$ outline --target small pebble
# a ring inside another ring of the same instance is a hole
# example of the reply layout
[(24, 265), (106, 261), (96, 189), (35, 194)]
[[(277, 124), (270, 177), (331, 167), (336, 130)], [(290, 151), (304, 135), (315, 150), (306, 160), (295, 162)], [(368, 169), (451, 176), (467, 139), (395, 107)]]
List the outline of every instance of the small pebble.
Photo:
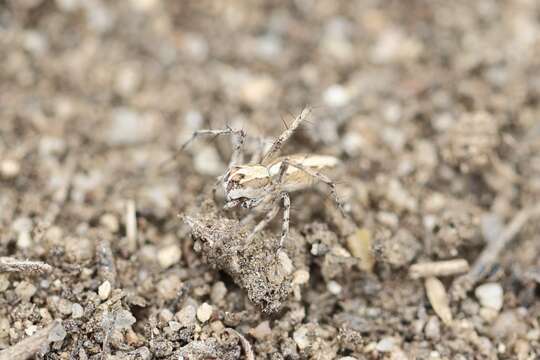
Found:
[(9, 320), (8, 319), (4, 317), (0, 317), (0, 340), (9, 336), (10, 324)]
[(427, 338), (435, 340), (438, 340), (440, 337), (440, 323), (439, 318), (435, 316), (431, 316), (426, 324), (424, 331)]
[(262, 322), (254, 328), (252, 328), (249, 332), (249, 334), (259, 340), (269, 337), (271, 335), (272, 331), (270, 327), (269, 322), (268, 320)]
[(100, 224), (106, 228), (111, 232), (115, 233), (118, 232), (120, 226), (119, 225), (119, 221), (118, 219), (115, 215), (109, 213), (102, 215), (100, 218)]
[(310, 276), (309, 272), (303, 269), (301, 269), (294, 272), (293, 277), (292, 283), (297, 285), (301, 285), (306, 284), (309, 280)]
[(255, 76), (249, 79), (245, 84), (241, 85), (240, 90), (240, 97), (243, 102), (250, 106), (255, 108), (268, 101), (269, 97), (276, 92), (276, 84), (274, 80), (269, 76), (264, 75), (262, 76)]
[(171, 244), (162, 248), (158, 250), (157, 257), (159, 263), (162, 269), (166, 269), (173, 265), (177, 263), (181, 260), (182, 252), (179, 246), (175, 244)]
[(292, 273), (294, 269), (294, 265), (293, 265), (292, 261), (285, 251), (280, 251), (277, 256), (280, 263), (284, 272), (288, 275)]
[(121, 309), (116, 312), (114, 327), (119, 330), (128, 328), (136, 322), (136, 319), (129, 310)]
[(500, 311), (503, 305), (503, 290), (501, 285), (497, 283), (487, 283), (477, 287), (475, 290), (475, 294), (479, 301), (482, 306), (488, 308), (492, 309), (496, 311)]
[(180, 311), (175, 314), (175, 317), (181, 325), (181, 326), (186, 327), (190, 326), (194, 324), (195, 324), (197, 311), (194, 305), (188, 305), (183, 307)]
[(26, 281), (22, 281), (16, 286), (15, 290), (15, 294), (22, 299), (27, 301), (36, 293), (37, 289), (32, 283)]
[(34, 334), (37, 330), (37, 326), (36, 325), (32, 325), (28, 327), (25, 330), (26, 335), (30, 336)]
[(213, 311), (213, 307), (205, 302), (206, 303), (201, 304), (197, 310), (196, 315), (198, 320), (203, 323), (209, 320), (211, 316)]
[(350, 97), (347, 91), (343, 86), (339, 85), (333, 85), (326, 89), (323, 95), (323, 101), (329, 106), (334, 107), (338, 107), (347, 105), (350, 101)]
[(181, 329), (182, 325), (179, 322), (175, 321), (169, 321), (168, 324), (170, 328), (173, 332), (176, 332)]
[(98, 293), (99, 297), (103, 300), (106, 300), (110, 295), (112, 288), (110, 282), (107, 280), (100, 285), (98, 289)]
[(380, 352), (389, 352), (393, 350), (395, 346), (395, 339), (394, 339), (390, 337), (388, 337), (381, 339), (376, 345), (376, 350)]
[(61, 314), (66, 315), (70, 315), (72, 312), (72, 305), (71, 301), (67, 300), (68, 299), (61, 298), (58, 303), (58, 310)]
[(73, 318), (76, 319), (80, 318), (84, 316), (84, 309), (81, 305), (77, 303), (73, 303), (72, 306), (71, 313)]
[(159, 316), (159, 320), (163, 322), (168, 322), (172, 320), (174, 316), (174, 314), (168, 309), (164, 309), (160, 311)]
[(54, 342), (61, 341), (66, 337), (67, 333), (65, 329), (61, 323), (58, 323), (57, 325), (53, 327), (53, 328), (49, 334), (48, 338), (49, 340)]
[(161, 280), (157, 285), (157, 295), (167, 301), (175, 299), (177, 297), (178, 293), (182, 287), (182, 283), (177, 274), (172, 274), (167, 277)]
[(327, 288), (329, 292), (335, 295), (339, 295), (340, 294), (342, 290), (342, 286), (338, 283), (337, 282), (332, 280), (327, 283)]
[(310, 341), (307, 335), (308, 331), (307, 327), (303, 326), (302, 326), (293, 333), (293, 338), (297, 345), (300, 350), (302, 350), (306, 348), (310, 345)]
[(210, 297), (213, 303), (217, 304), (223, 301), (227, 293), (227, 289), (225, 285), (222, 281), (217, 281), (212, 287)]
[(16, 177), (20, 172), (21, 167), (19, 163), (15, 160), (11, 159), (5, 159), (7, 160), (3, 160), (0, 164), (0, 174), (2, 178), (8, 179)]

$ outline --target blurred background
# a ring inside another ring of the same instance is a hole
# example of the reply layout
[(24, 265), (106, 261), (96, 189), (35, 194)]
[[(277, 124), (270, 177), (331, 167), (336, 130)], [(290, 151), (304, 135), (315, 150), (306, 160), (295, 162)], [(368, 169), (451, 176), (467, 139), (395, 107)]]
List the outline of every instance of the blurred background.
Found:
[[(133, 344), (122, 349), (125, 337), (112, 346), (112, 352), (145, 346), (160, 354), (143, 329), (146, 325), (175, 348), (194, 339), (172, 341), (157, 318), (167, 303), (173, 314), (182, 308), (165, 289), (188, 284), (185, 290), (195, 305), (209, 298), (212, 288), (228, 280), (209, 270), (192, 252), (188, 232), (177, 217), (213, 186), (213, 178), (225, 171), (231, 150), (226, 139), (200, 139), (170, 162), (171, 156), (199, 128), (243, 128), (249, 135), (248, 152), (279, 134), (306, 105), (314, 106), (313, 116), (286, 147), (285, 152), (315, 152), (339, 156), (346, 168), (339, 187), (357, 225), (371, 231), (377, 263), (374, 275), (359, 270), (319, 276), (310, 287), (310, 303), (297, 302), (270, 323), (285, 330), (278, 335), (251, 337), (258, 358), (309, 358), (315, 355), (293, 341), (291, 335), (302, 323), (325, 323), (329, 329), (318, 333), (321, 358), (377, 356), (389, 351), (387, 341), (374, 351), (370, 344), (389, 338), (397, 356), (429, 358), (434, 350), (441, 358), (471, 358), (473, 353), (496, 359), (502, 342), (506, 356), (537, 356), (539, 331), (538, 281), (540, 272), (538, 224), (530, 223), (512, 249), (505, 251), (491, 279), (504, 287), (506, 317), (481, 318), (474, 294), (463, 305), (453, 304), (456, 317), (468, 322), (463, 329), (443, 328), (424, 299), (421, 283), (404, 278), (411, 262), (463, 257), (473, 261), (486, 243), (490, 230), (499, 228), (519, 210), (540, 201), (540, 2), (533, 0), (411, 1), (297, 1), (0, 0), (0, 255), (47, 260), (58, 268), (46, 286), (33, 280), (37, 292), (27, 299), (15, 291), (23, 279), (5, 279), (0, 312), (0, 343), (3, 348), (22, 340), (29, 325), (47, 321), (40, 309), (46, 309), (50, 316), (68, 319), (73, 315), (58, 310), (58, 298), (87, 306), (97, 288), (94, 257), (97, 239), (110, 238), (116, 261), (116, 286), (145, 299), (145, 310), (138, 313)], [(293, 222), (298, 228), (313, 220), (326, 221), (318, 197), (302, 196), (294, 201)], [(226, 303), (213, 304), (222, 311), (251, 311), (244, 325), (248, 330), (264, 320), (247, 302), (239, 289), (232, 289)], [(137, 207), (137, 246), (127, 246), (125, 205)], [(103, 340), (77, 328), (93, 345), (81, 346), (87, 355), (97, 354)], [(55, 354), (81, 351), (73, 338), (56, 347)], [(336, 295), (326, 291), (329, 280), (342, 285)], [(362, 335), (356, 344), (343, 328)], [(294, 318), (298, 308), (307, 308), (307, 317)]]

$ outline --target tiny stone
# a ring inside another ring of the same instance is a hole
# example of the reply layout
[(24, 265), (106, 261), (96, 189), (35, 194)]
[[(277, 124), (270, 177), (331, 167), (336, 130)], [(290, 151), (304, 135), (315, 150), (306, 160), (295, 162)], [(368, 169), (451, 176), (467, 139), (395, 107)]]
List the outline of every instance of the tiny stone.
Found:
[(197, 311), (194, 305), (188, 305), (183, 307), (180, 311), (175, 314), (175, 317), (178, 321), (183, 327), (187, 327), (194, 324), (196, 320), (196, 315)]
[(48, 339), (53, 342), (61, 341), (66, 337), (67, 333), (62, 324), (58, 323), (51, 331), (49, 334)]
[(302, 350), (306, 348), (311, 344), (307, 335), (308, 331), (307, 327), (303, 326), (302, 326), (293, 333), (293, 338), (297, 345), (300, 350)]
[(282, 251), (281, 250), (278, 254), (278, 258), (281, 265), (284, 271), (287, 275), (292, 273), (294, 269), (294, 267), (292, 261), (289, 257), (286, 252)]
[(3, 178), (8, 179), (16, 177), (20, 172), (21, 167), (18, 161), (11, 159), (5, 159), (7, 160), (3, 160), (0, 164), (0, 174)]
[(338, 283), (337, 282), (332, 280), (327, 283), (327, 288), (329, 292), (335, 295), (339, 295), (340, 294), (342, 290), (342, 286)]
[(119, 223), (118, 219), (115, 215), (108, 213), (109, 214), (105, 214), (100, 217), (100, 224), (105, 227), (110, 231), (114, 233), (119, 231)]
[(212, 288), (210, 297), (213, 303), (218, 303), (222, 301), (225, 297), (227, 293), (227, 289), (225, 285), (222, 281), (219, 281), (214, 284)]
[(168, 322), (172, 320), (174, 315), (169, 309), (164, 309), (160, 311), (159, 316), (160, 321), (164, 322)]
[(72, 305), (71, 301), (67, 300), (68, 299), (61, 298), (58, 303), (58, 309), (61, 314), (66, 315), (70, 315), (72, 312)]
[(210, 323), (210, 327), (213, 333), (221, 333), (224, 331), (225, 327), (223, 323), (221, 321), (217, 320)]
[(197, 310), (196, 315), (199, 321), (203, 323), (209, 320), (212, 314), (213, 310), (212, 306), (206, 303), (206, 302), (202, 304), (201, 304)]
[(540, 329), (533, 329), (529, 331), (528, 330), (526, 338), (531, 341), (536, 341), (540, 340)]
[(486, 307), (482, 307), (479, 311), (479, 314), (485, 321), (490, 322), (491, 322), (496, 319), (498, 315), (498, 311), (495, 310), (491, 308)]
[(272, 332), (268, 320), (262, 322), (254, 328), (252, 328), (249, 332), (249, 334), (259, 340), (263, 339), (270, 336)]
[(182, 282), (178, 276), (172, 273), (171, 275), (161, 280), (157, 285), (157, 295), (167, 301), (175, 299), (182, 286)]
[(500, 311), (503, 305), (503, 290), (500, 284), (496, 283), (487, 283), (476, 287), (475, 294), (479, 301), (482, 306), (488, 308), (492, 309), (496, 311)]
[(326, 89), (323, 95), (323, 101), (329, 106), (334, 107), (338, 107), (347, 105), (350, 101), (350, 97), (347, 91), (343, 86), (339, 85), (333, 85)]
[(116, 313), (115, 322), (114, 324), (116, 329), (118, 329), (118, 330), (127, 328), (134, 324), (136, 321), (136, 319), (129, 310), (121, 309)]
[(162, 248), (158, 250), (157, 258), (160, 265), (163, 270), (179, 262), (182, 256), (182, 252), (179, 246), (175, 244), (171, 244)]
[(1, 317), (0, 320), (0, 340), (9, 336), (10, 324), (9, 320), (7, 318), (3, 317)]
[(426, 324), (425, 329), (424, 329), (426, 337), (430, 339), (437, 340), (440, 338), (440, 322), (438, 317), (436, 316), (431, 316)]
[(387, 337), (382, 339), (376, 344), (376, 350), (380, 352), (389, 352), (393, 350), (395, 346), (395, 341), (393, 338)]
[(37, 326), (36, 325), (32, 325), (25, 329), (25, 331), (26, 335), (30, 336), (34, 334), (37, 330)]
[(269, 76), (263, 75), (261, 76), (255, 76), (251, 78), (240, 87), (240, 97), (244, 103), (251, 106), (255, 108), (259, 106), (269, 99), (270, 96), (275, 93), (276, 85), (274, 80)]
[(519, 337), (525, 335), (527, 331), (527, 326), (523, 319), (519, 316), (516, 311), (503, 311), (497, 318), (494, 322), (491, 328), (491, 335), (497, 338), (502, 338), (515, 336)]
[(302, 269), (294, 272), (293, 277), (292, 283), (294, 284), (301, 285), (305, 284), (309, 281), (310, 275), (308, 271)]
[(100, 285), (98, 289), (98, 293), (99, 297), (103, 300), (106, 300), (109, 296), (111, 292), (112, 288), (110, 282), (107, 280)]
[(23, 281), (19, 283), (15, 289), (15, 294), (21, 298), (22, 299), (27, 301), (36, 293), (37, 289), (34, 285), (26, 281)]
[(71, 313), (73, 318), (76, 319), (80, 318), (84, 316), (84, 311), (83, 307), (79, 304), (77, 303), (73, 303), (72, 306)]
[(181, 329), (181, 327), (182, 327), (180, 323), (176, 321), (169, 321), (168, 324), (170, 328), (173, 332), (175, 332)]

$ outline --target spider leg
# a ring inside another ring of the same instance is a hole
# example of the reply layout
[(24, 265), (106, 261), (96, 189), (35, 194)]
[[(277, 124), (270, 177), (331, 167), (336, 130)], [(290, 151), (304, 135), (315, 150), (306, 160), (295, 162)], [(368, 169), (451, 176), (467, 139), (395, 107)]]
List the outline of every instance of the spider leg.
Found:
[(244, 130), (235, 130), (229, 127), (225, 129), (203, 129), (194, 131), (191, 137), (177, 150), (175, 152), (172, 157), (166, 160), (159, 165), (158, 169), (163, 169), (167, 165), (175, 160), (181, 152), (182, 152), (197, 138), (201, 136), (210, 135), (216, 137), (222, 135), (232, 135), (232, 140), (233, 152), (229, 166), (243, 163), (243, 147), (245, 140), (246, 134)]
[(277, 155), (283, 146), (289, 139), (300, 125), (308, 116), (311, 112), (311, 108), (306, 107), (295, 119), (288, 127), (273, 143), (271, 147), (262, 158), (261, 164), (266, 165), (270, 163)]
[(256, 234), (263, 230), (273, 219), (277, 214), (279, 211), (279, 204), (275, 202), (272, 208), (265, 216), (254, 228), (250, 234), (247, 238), (247, 241), (250, 242)]
[(279, 249), (283, 248), (284, 243), (289, 234), (290, 214), (290, 197), (288, 193), (284, 192), (283, 194), (282, 192), (283, 208), (284, 210), (283, 215), (283, 219), (281, 236), (279, 245)]
[[(301, 164), (291, 162), (287, 159), (284, 159), (280, 167), (279, 179), (280, 183), (284, 175), (288, 166), (294, 167), (302, 171), (308, 175), (324, 183), (328, 186), (330, 193), (334, 201), (341, 212), (343, 216), (347, 217), (343, 204), (339, 198), (336, 190), (336, 186), (334, 182), (327, 176), (323, 174), (318, 171), (308, 168)], [(282, 172), (282, 167), (284, 169)]]

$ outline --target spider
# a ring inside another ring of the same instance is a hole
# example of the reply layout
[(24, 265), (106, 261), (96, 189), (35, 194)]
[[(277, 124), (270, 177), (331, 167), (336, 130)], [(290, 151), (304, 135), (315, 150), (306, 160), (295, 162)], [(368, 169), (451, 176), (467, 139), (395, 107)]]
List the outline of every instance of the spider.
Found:
[[(232, 136), (233, 152), (227, 171), (222, 175), (218, 177), (213, 190), (214, 196), (221, 183), (225, 193), (225, 201), (224, 210), (238, 207), (261, 210), (267, 214), (257, 224), (247, 238), (248, 241), (265, 228), (277, 215), (281, 207), (284, 208), (281, 235), (278, 249), (281, 249), (289, 233), (290, 213), (291, 203), (289, 193), (310, 188), (315, 182), (320, 181), (327, 185), (333, 199), (345, 217), (345, 212), (342, 204), (337, 194), (334, 182), (321, 171), (334, 168), (341, 162), (336, 157), (323, 155), (307, 154), (296, 154), (285, 156), (278, 156), (281, 149), (311, 112), (311, 108), (307, 107), (296, 117), (292, 123), (273, 143), (269, 150), (265, 152), (259, 160), (244, 163), (243, 145), (247, 134), (242, 130), (235, 130), (229, 127), (221, 130), (196, 130), (191, 137), (182, 147), (180, 151), (184, 150), (196, 137), (203, 135), (212, 135), (217, 136), (227, 134)], [(254, 217), (254, 213), (250, 213), (243, 222)]]

